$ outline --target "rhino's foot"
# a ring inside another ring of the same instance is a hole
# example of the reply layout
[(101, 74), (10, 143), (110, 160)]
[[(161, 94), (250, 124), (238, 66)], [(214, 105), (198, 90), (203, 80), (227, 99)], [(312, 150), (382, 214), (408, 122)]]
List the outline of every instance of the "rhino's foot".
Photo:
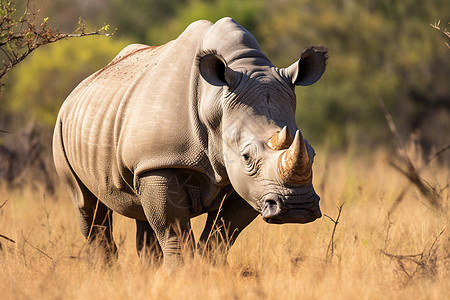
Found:
[(89, 242), (89, 248), (87, 252), (87, 255), (90, 261), (101, 266), (110, 267), (114, 266), (118, 260), (118, 253), (117, 248), (114, 242), (110, 243), (111, 242), (106, 243), (105, 240), (100, 239), (91, 239)]
[[(183, 265), (185, 254), (191, 255), (195, 247), (193, 234), (191, 229), (189, 204), (185, 186), (177, 183), (173, 178), (178, 174), (176, 170), (160, 170), (148, 172), (141, 176), (139, 183), (139, 193), (141, 203), (148, 221), (148, 225), (143, 222), (138, 223), (138, 230), (147, 232), (147, 237), (148, 241), (154, 244), (152, 240), (157, 240), (163, 254), (163, 268), (168, 270), (175, 269)], [(154, 250), (158, 251), (156, 244)], [(152, 232), (151, 236), (148, 232)]]

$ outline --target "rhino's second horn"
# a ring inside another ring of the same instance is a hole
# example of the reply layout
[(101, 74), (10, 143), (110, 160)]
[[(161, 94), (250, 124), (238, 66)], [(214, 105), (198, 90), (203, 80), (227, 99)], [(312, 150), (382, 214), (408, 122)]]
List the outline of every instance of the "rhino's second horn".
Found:
[(277, 134), (270, 139), (268, 143), (269, 148), (276, 150), (288, 149), (291, 144), (293, 140), (293, 138), (290, 132), (287, 128), (287, 126), (284, 126), (282, 130)]

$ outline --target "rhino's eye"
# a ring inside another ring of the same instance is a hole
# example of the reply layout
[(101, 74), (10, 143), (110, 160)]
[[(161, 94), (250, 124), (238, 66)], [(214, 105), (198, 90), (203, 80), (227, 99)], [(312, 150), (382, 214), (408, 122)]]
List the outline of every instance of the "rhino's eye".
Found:
[(256, 145), (250, 145), (246, 146), (241, 152), (244, 169), (249, 175), (252, 175), (256, 173), (257, 169), (257, 161), (255, 158), (257, 153), (257, 149)]
[(242, 152), (242, 157), (245, 163), (247, 164), (251, 162), (252, 158), (251, 147), (246, 147)]

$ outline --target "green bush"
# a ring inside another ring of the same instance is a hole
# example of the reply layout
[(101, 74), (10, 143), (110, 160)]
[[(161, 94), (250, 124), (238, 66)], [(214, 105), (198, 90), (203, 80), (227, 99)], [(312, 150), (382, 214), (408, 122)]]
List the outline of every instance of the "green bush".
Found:
[[(320, 44), (329, 47), (330, 57), (324, 77), (315, 86), (298, 88), (300, 101), (297, 114), (298, 122), (308, 135), (317, 142), (329, 141), (334, 146), (344, 146), (354, 143), (370, 147), (392, 140), (377, 100), (383, 100), (392, 114), (405, 138), (412, 132), (420, 133), (426, 146), (449, 143), (450, 111), (448, 104), (450, 93), (448, 82), (450, 66), (449, 52), (438, 33), (429, 24), (440, 18), (442, 13), (448, 13), (448, 3), (438, 0), (423, 2), (410, 0), (400, 1), (352, 1), (292, 0), (288, 1), (273, 1), (268, 8), (268, 17), (259, 26), (262, 47), (278, 65), (288, 65), (307, 45)], [(444, 114), (444, 117), (436, 118), (437, 114)]]
[(32, 56), (19, 65), (16, 69), (11, 72), (0, 106), (1, 114), (14, 115), (13, 122), (17, 124), (22, 124), (32, 120), (50, 128), (54, 126), (59, 108), (70, 92), (85, 78), (97, 70), (105, 66), (127, 43), (124, 41), (113, 38), (96, 36), (67, 40), (43, 47)]
[(265, 9), (265, 0), (250, 0), (246, 1), (234, 0), (226, 0), (228, 1), (218, 0), (209, 1), (203, 0), (191, 0), (186, 4), (178, 6), (173, 17), (148, 29), (147, 42), (152, 45), (157, 45), (165, 43), (170, 40), (174, 39), (191, 23), (198, 20), (205, 19), (214, 22), (224, 17), (232, 17), (243, 26), (257, 36), (258, 33), (256, 29), (259, 24), (264, 21)]
[[(365, 0), (361, 1), (349, 0), (330, 1), (320, 0), (252, 0), (248, 1), (230, 0), (181, 0), (166, 2), (159, 0), (140, 0), (130, 4), (123, 0), (111, 0), (84, 3), (84, 10), (76, 10), (81, 6), (67, 0), (58, 0), (48, 4), (52, 20), (69, 20), (73, 26), (73, 19), (87, 12), (93, 21), (110, 23), (114, 27), (119, 27), (118, 36), (129, 38), (136, 42), (158, 45), (175, 38), (192, 22), (199, 19), (207, 19), (213, 22), (225, 16), (233, 17), (256, 37), (263, 51), (280, 67), (287, 66), (297, 59), (304, 48), (310, 45), (322, 45), (329, 48), (330, 57), (324, 77), (314, 86), (297, 88), (298, 102), (297, 119), (307, 138), (316, 145), (325, 142), (336, 148), (356, 144), (370, 149), (375, 145), (391, 144), (392, 138), (377, 100), (384, 100), (405, 139), (413, 132), (420, 134), (424, 146), (442, 145), (450, 141), (450, 109), (449, 105), (450, 93), (450, 66), (449, 53), (440, 33), (429, 25), (440, 19), (446, 25), (450, 19), (448, 1), (440, 0), (421, 1), (411, 0)], [(93, 37), (67, 41), (43, 48), (11, 74), (7, 87), (0, 96), (0, 124), (12, 119), (21, 123), (32, 118), (49, 126), (53, 126), (59, 106), (73, 88), (88, 75), (107, 64), (126, 43), (116, 38)], [(93, 15), (102, 15), (96, 20)]]

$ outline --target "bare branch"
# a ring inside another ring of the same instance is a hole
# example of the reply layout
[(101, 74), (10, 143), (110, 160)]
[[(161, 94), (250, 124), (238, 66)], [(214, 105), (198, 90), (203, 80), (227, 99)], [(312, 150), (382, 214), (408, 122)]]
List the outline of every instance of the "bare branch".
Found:
[[(442, 33), (449, 39), (450, 39), (450, 33), (446, 28), (442, 29), (440, 26), (440, 20), (439, 20), (433, 24), (430, 23), (430, 26), (434, 28)], [(450, 46), (448, 42), (444, 42), (449, 49), (450, 49)]]
[(6, 239), (6, 240), (10, 242), (14, 243), (16, 242), (12, 239), (4, 235), (0, 234), (0, 238)]
[(396, 261), (400, 269), (407, 277), (407, 279), (404, 283), (405, 287), (413, 279), (416, 274), (421, 273), (429, 276), (433, 276), (437, 273), (436, 258), (437, 242), (440, 237), (444, 233), (445, 229), (443, 229), (435, 238), (430, 247), (428, 251), (423, 250), (421, 253), (415, 254), (393, 254), (388, 252), (384, 250), (378, 250), (383, 254), (388, 257)]
[(430, 255), (434, 248), (437, 242), (441, 235), (445, 232), (445, 227), (436, 237), (431, 246), (428, 252), (429, 256)]
[[(401, 161), (402, 165), (397, 163), (392, 160), (388, 163), (394, 168), (407, 178), (413, 184), (418, 188), (422, 195), (424, 195), (426, 200), (431, 204), (433, 208), (437, 209), (438, 211), (441, 206), (440, 195), (435, 189), (425, 184), (425, 180), (420, 176), (420, 169), (416, 168), (407, 154), (406, 149), (404, 143), (399, 134), (392, 117), (388, 111), (381, 98), (378, 98), (378, 101), (382, 109), (386, 119), (389, 128), (395, 139), (396, 146), (396, 150)], [(431, 160), (450, 148), (450, 144), (434, 154), (427, 164), (431, 162)]]
[(428, 201), (434, 208), (439, 209), (441, 205), (439, 196), (437, 192), (432, 188), (425, 184), (418, 171), (412, 164), (408, 159), (407, 171), (405, 170), (396, 163), (390, 160), (390, 165), (398, 171), (407, 178), (408, 178), (411, 183), (413, 183), (426, 198)]
[(439, 150), (432, 154), (426, 162), (425, 165), (429, 165), (433, 160), (443, 153), (448, 150), (450, 150), (450, 144), (447, 144), (447, 145), (443, 147)]
[(5, 200), (0, 206), (0, 209), (3, 208), (3, 207), (8, 201), (9, 200)]
[[(1, 238), (5, 239), (10, 242), (14, 243), (16, 242), (12, 239), (4, 235), (0, 234), (0, 238)], [(9, 200), (5, 200), (0, 206), (0, 208), (1, 210), (4, 206), (8, 201)], [(0, 250), (1, 248), (1, 243), (0, 245)]]
[(53, 263), (54, 262), (53, 258), (46, 253), (44, 251), (30, 243), (27, 239), (24, 239), (24, 243), (28, 244), (30, 246), (34, 249), (42, 254), (46, 257), (50, 259)]
[(343, 206), (345, 202), (342, 202), (338, 208), (338, 214), (335, 221), (332, 217), (331, 217), (326, 214), (324, 214), (324, 216), (330, 219), (334, 224), (332, 232), (329, 243), (327, 248), (326, 257), (326, 263), (331, 262), (334, 255), (335, 243), (335, 234), (337, 226), (338, 225), (342, 210)]

